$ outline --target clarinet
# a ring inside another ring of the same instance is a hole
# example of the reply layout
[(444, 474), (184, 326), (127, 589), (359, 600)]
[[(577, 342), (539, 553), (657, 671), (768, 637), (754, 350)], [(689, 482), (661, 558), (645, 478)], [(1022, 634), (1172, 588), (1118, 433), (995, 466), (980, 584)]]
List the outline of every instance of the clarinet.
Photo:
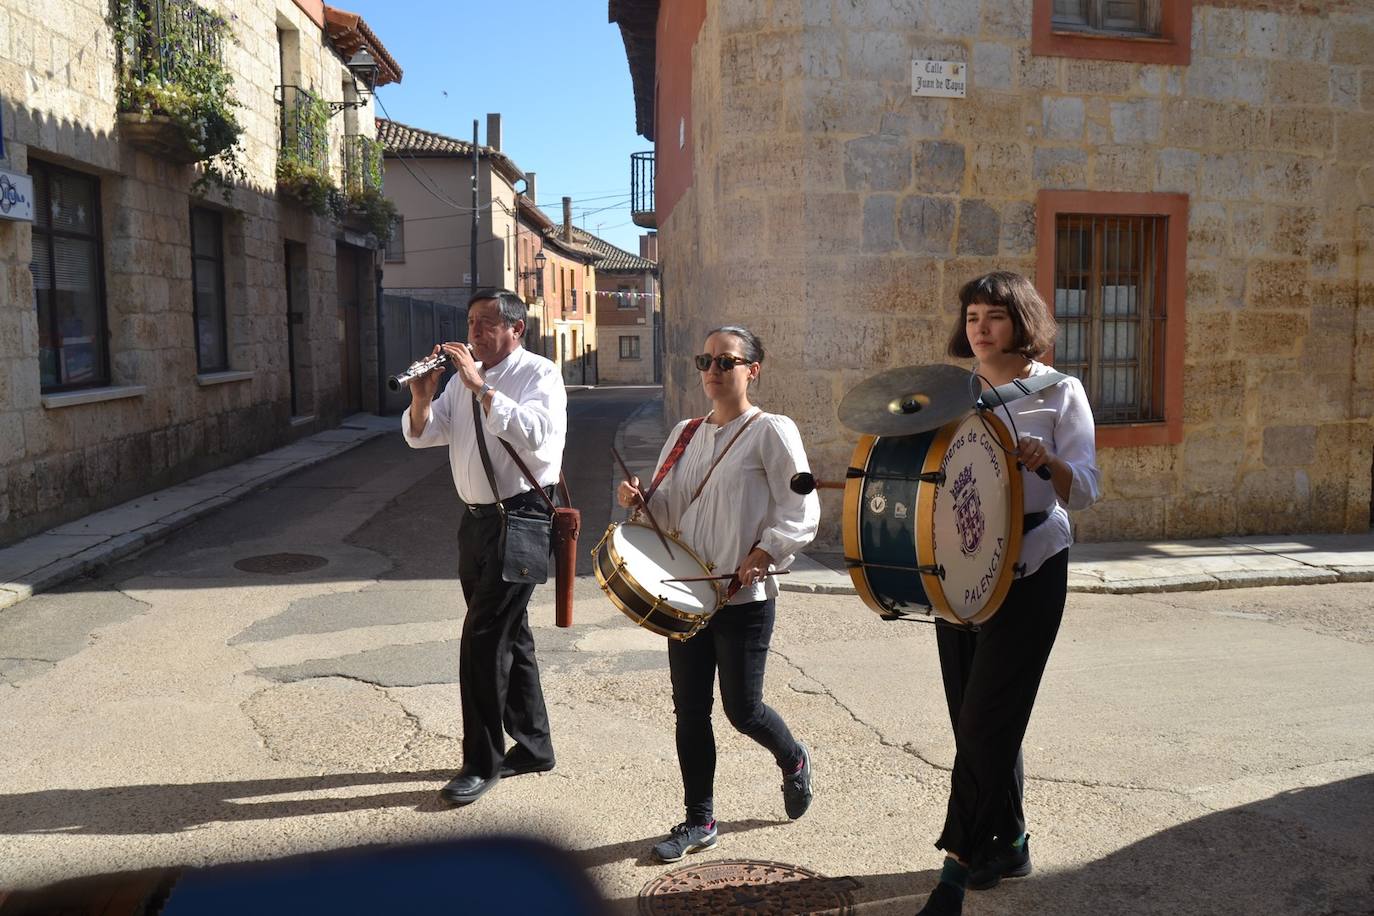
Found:
[[(397, 391), (414, 379), (425, 375), (443, 366), (450, 361), (449, 355), (441, 350), (438, 354), (413, 363), (403, 372), (390, 376), (387, 381), (388, 388), (392, 391)], [(465, 344), (470, 353), (474, 352), (471, 344)]]

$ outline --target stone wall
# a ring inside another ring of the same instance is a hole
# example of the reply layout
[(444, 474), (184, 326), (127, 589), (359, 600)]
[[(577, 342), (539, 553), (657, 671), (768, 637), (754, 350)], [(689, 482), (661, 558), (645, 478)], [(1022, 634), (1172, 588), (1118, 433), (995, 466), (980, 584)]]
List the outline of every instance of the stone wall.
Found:
[[(665, 369), (669, 420), (705, 409), (698, 378), (679, 355), (695, 351), (706, 328), (729, 319), (755, 327), (769, 349), (757, 401), (798, 420), (814, 467), (832, 475), (844, 467), (856, 438), (834, 418), (840, 397), (858, 380), (895, 365), (943, 361), (960, 284), (994, 267), (1036, 273), (1035, 195), (1043, 189), (1187, 193), (1189, 197), (1183, 442), (1100, 450), (1106, 497), (1076, 520), (1083, 539), (1125, 539), (1369, 528), (1371, 481), (1374, 302), (1374, 7), (1359, 4), (1219, 3), (1193, 5), (1192, 63), (1185, 67), (1033, 56), (1029, 0), (863, 3), (714, 0), (695, 44), (691, 117), (695, 169), (691, 189), (660, 222), (668, 354)], [(965, 99), (915, 98), (909, 68), (917, 58), (967, 62), (971, 84)], [(830, 494), (821, 541), (836, 544), (840, 505)]]
[[(115, 59), (105, 0), (54, 0), (37, 13), (30, 3), (0, 1), (0, 85), (8, 169), (24, 173), (36, 159), (99, 178), (104, 297), (109, 335), (111, 385), (124, 397), (69, 407), (40, 392), (30, 226), (0, 222), (0, 544), (283, 443), (296, 435), (336, 423), (340, 417), (339, 328), (335, 264), (336, 226), (276, 197), (275, 167), (280, 125), (273, 89), (279, 81), (277, 39), (279, 21), (301, 30), (300, 79), (331, 99), (340, 97), (342, 65), (316, 26), (291, 0), (209, 3), (231, 16), (235, 42), (224, 49), (239, 99), (247, 182), (224, 197), (214, 190), (202, 201), (188, 194), (195, 170), (137, 150), (122, 141), (115, 114)], [(225, 297), (231, 377), (197, 377), (188, 214), (193, 204), (219, 209), (224, 219)], [(296, 365), (301, 418), (292, 424), (286, 332), (287, 315), (285, 245), (295, 241), (305, 257), (297, 290)], [(337, 167), (343, 119), (331, 119)], [(370, 107), (359, 114), (364, 133), (372, 133)]]

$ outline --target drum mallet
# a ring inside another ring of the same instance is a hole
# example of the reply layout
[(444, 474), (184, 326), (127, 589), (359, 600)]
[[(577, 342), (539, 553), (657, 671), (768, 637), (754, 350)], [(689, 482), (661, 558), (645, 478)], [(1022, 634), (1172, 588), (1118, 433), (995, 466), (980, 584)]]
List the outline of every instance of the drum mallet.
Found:
[[(793, 492), (803, 495), (809, 494), (818, 489), (843, 489), (847, 484), (843, 481), (831, 481), (819, 480), (812, 474), (808, 472), (799, 472), (790, 477), (789, 486)], [(857, 468), (849, 468), (846, 474), (846, 478), (858, 478), (864, 476), (864, 472)]]

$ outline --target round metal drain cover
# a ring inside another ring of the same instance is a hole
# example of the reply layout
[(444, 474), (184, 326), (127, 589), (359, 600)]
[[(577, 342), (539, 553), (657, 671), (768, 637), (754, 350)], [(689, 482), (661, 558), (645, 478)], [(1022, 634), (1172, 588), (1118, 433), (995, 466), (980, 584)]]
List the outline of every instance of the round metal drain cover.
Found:
[(317, 569), (328, 564), (328, 559), (316, 555), (293, 553), (277, 553), (244, 558), (235, 562), (234, 567), (244, 572), (280, 575), (303, 572)]
[(853, 878), (831, 879), (802, 867), (775, 862), (752, 860), (719, 860), (677, 868), (649, 882), (639, 894), (639, 912), (645, 916), (665, 916), (671, 914), (739, 913), (792, 914), (820, 912), (850, 912), (857, 883)]

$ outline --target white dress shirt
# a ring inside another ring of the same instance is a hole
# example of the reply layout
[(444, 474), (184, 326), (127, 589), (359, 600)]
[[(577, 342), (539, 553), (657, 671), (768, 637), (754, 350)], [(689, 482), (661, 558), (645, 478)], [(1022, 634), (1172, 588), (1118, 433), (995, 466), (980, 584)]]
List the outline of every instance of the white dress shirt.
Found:
[[(719, 574), (733, 573), (755, 544), (775, 558), (773, 568), (780, 571), (790, 565), (796, 552), (815, 538), (820, 516), (820, 501), (814, 492), (803, 497), (790, 489), (791, 476), (810, 469), (799, 432), (790, 417), (764, 413), (756, 406), (724, 425), (703, 422), (648, 504), (659, 524), (681, 533), (679, 537)], [(741, 589), (728, 603), (738, 604), (774, 598), (779, 592), (776, 579), (768, 576), (759, 583)], [(713, 462), (749, 418), (757, 414), (759, 419), (749, 424), (715, 468), (697, 500), (688, 504)], [(654, 471), (661, 467), (688, 421), (679, 422), (665, 442)]]
[(455, 375), (432, 404), (428, 420), (418, 436), (411, 433), (409, 408), (401, 418), (402, 432), (412, 449), (448, 445), (453, 482), (460, 499), (469, 504), (487, 504), (532, 490), (529, 483), (496, 438), (509, 441), (543, 487), (558, 483), (567, 427), (567, 396), (559, 370), (551, 361), (519, 347), (489, 370), (481, 368), (485, 382), (492, 386), (490, 411), (482, 410), (488, 450), (500, 494), (492, 494), (474, 433), (472, 394)]
[[(1080, 381), (1071, 376), (1065, 380), (994, 410), (1013, 436), (1034, 436), (1071, 469), (1072, 479), (1067, 505), (1060, 501), (1051, 481), (1043, 480), (1030, 470), (1022, 470), (1024, 512), (1028, 514), (1040, 511), (1050, 512), (1048, 519), (1026, 534), (1022, 543), (1020, 562), (1024, 567), (1021, 576), (1033, 575), (1045, 561), (1074, 543), (1067, 510), (1081, 510), (1089, 507), (1100, 498), (1100, 472), (1096, 464), (1095, 429), (1090, 404)], [(1032, 360), (1030, 378), (1052, 371), (1051, 367)]]

